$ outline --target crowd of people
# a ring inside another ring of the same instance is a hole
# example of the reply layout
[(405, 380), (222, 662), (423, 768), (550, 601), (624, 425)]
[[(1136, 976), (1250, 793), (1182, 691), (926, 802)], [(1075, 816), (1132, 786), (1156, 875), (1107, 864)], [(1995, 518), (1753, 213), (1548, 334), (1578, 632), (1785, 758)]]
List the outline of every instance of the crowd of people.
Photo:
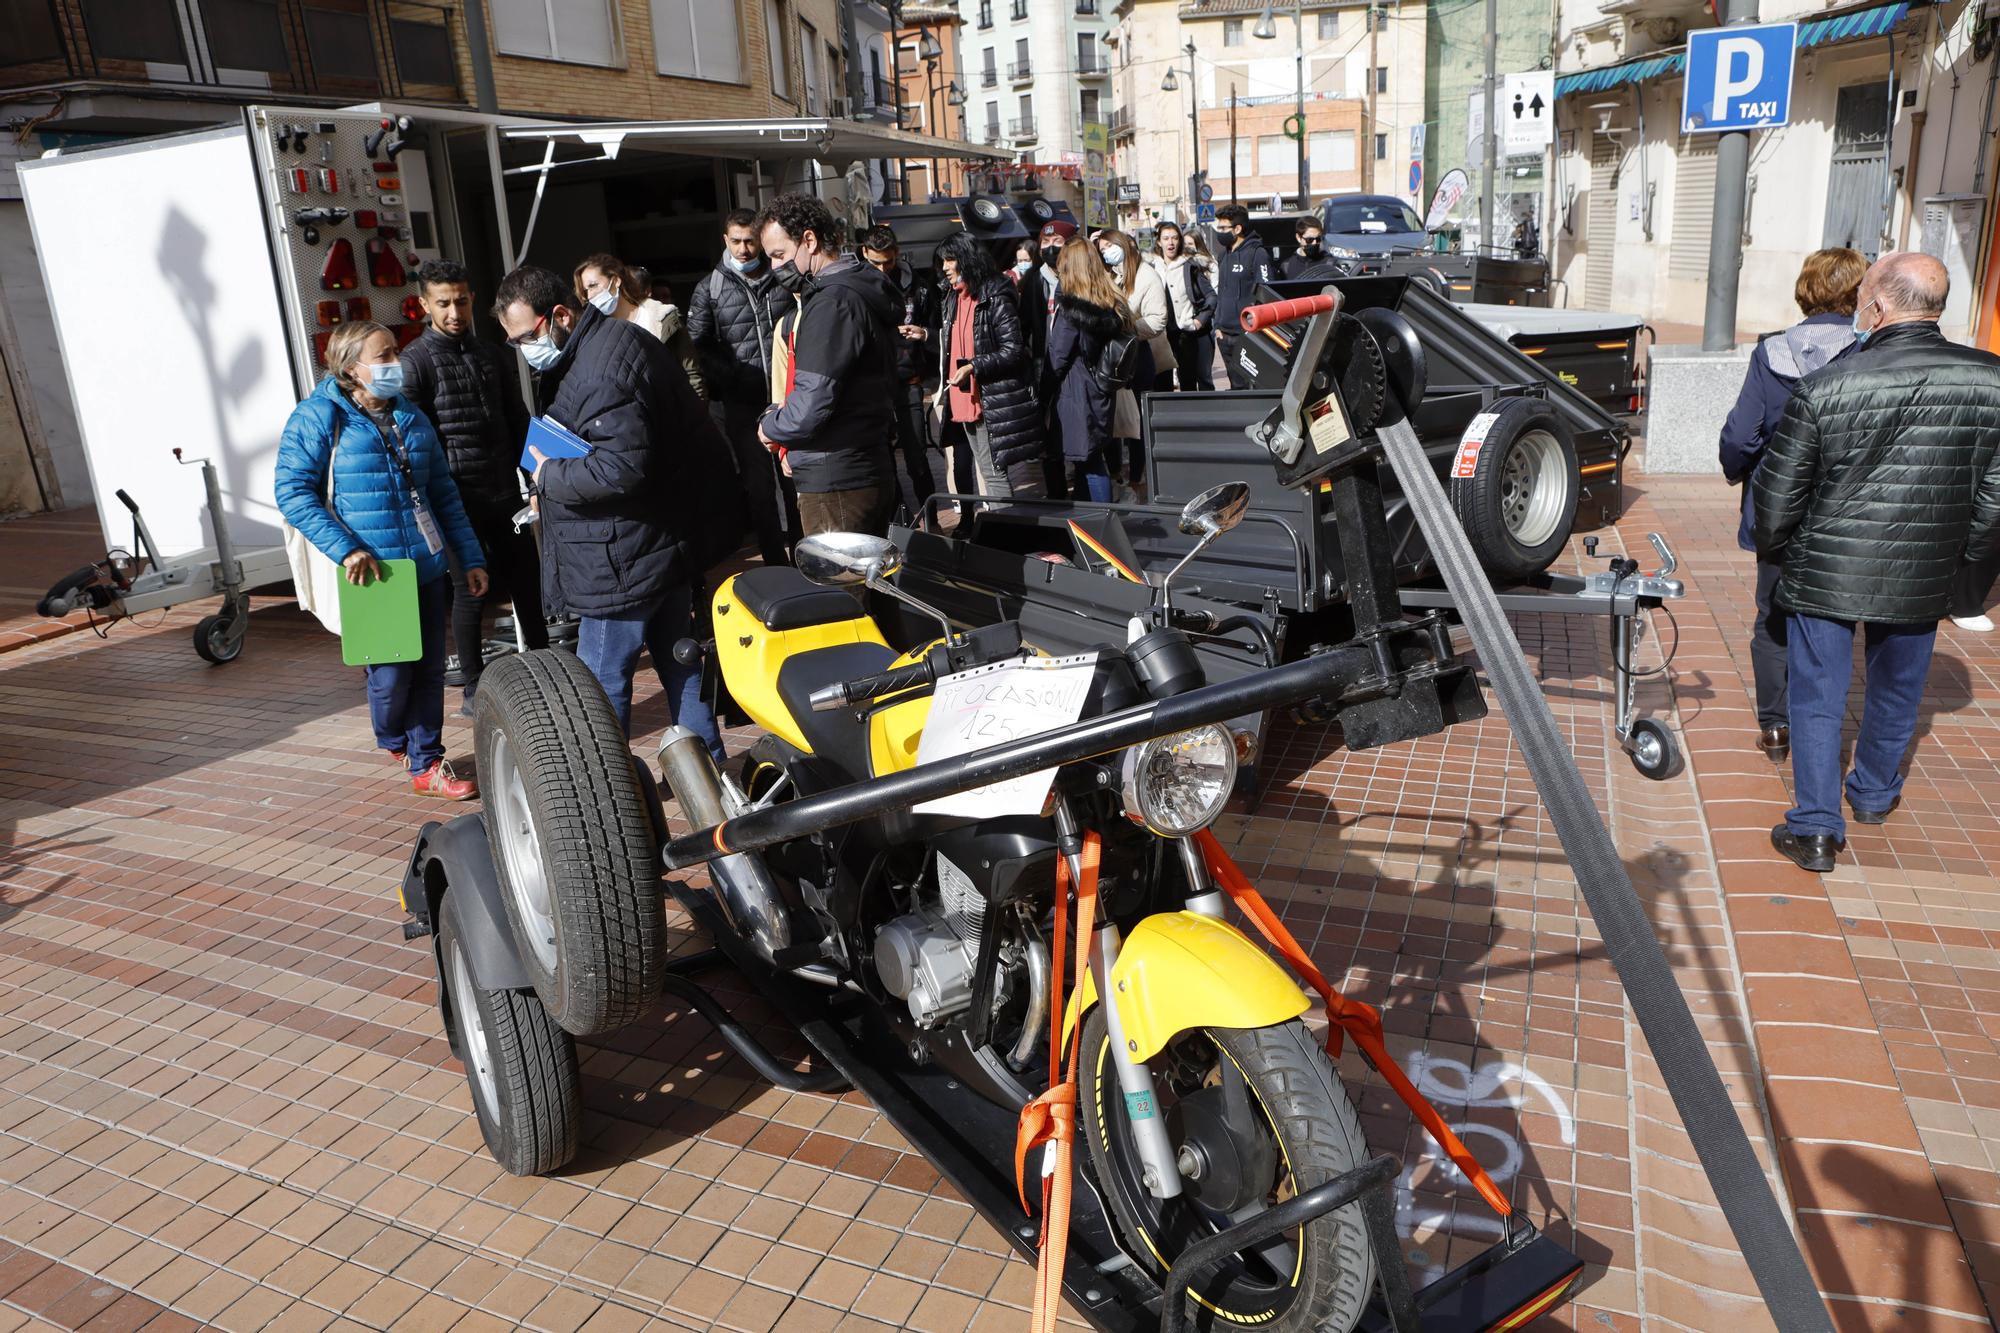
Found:
[[(720, 259), (679, 304), (645, 272), (608, 253), (589, 254), (564, 276), (529, 264), (504, 276), (490, 306), (506, 346), (475, 333), (473, 287), (462, 264), (432, 259), (416, 273), (427, 327), (399, 353), (393, 333), (368, 320), (339, 325), (325, 346), (326, 377), (287, 422), (277, 466), (276, 500), (286, 519), (354, 585), (380, 579), (384, 560), (414, 560), (423, 651), (416, 660), (367, 667), (375, 739), (422, 794), (463, 801), (478, 793), (443, 760), (446, 683), (462, 686), (461, 713), (471, 716), (480, 680), (488, 602), (510, 598), (520, 644), (546, 648), (551, 620), (575, 620), (578, 652), (629, 732), (633, 677), (643, 650), (660, 672), (675, 721), (722, 748), (695, 672), (670, 651), (691, 630), (705, 573), (749, 538), (766, 563), (783, 563), (801, 536), (837, 530), (884, 534), (899, 508), (920, 509), (942, 490), (985, 497), (1145, 497), (1139, 394), (1213, 389), (1217, 350), (1234, 385), (1235, 312), (1278, 270), (1235, 204), (1218, 209), (1215, 256), (1196, 233), (1163, 223), (1146, 253), (1130, 234), (1051, 221), (1007, 258), (967, 231), (945, 240), (927, 274), (908, 262), (888, 225), (855, 235), (816, 197), (790, 194), (725, 217)], [(575, 456), (546, 454), (529, 438), (532, 417), (544, 418), (585, 445)], [(512, 351), (532, 371), (531, 409)]]

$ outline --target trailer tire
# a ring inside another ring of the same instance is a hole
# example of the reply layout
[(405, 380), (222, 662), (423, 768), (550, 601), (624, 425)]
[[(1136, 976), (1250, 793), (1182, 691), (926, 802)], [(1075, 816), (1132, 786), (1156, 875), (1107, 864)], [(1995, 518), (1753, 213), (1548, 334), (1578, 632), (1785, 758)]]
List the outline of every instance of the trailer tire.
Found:
[(246, 635), (234, 630), (234, 617), (222, 614), (204, 616), (195, 626), (192, 637), (196, 653), (207, 662), (219, 665), (235, 660), (241, 653)]
[(440, 983), (452, 1014), (453, 1051), (463, 1063), (482, 1137), (498, 1166), (514, 1176), (545, 1175), (568, 1163), (578, 1151), (581, 1114), (580, 1069), (573, 1038), (554, 1022), (533, 992), (480, 989), (463, 950), (453, 895), (446, 892), (441, 905), (438, 940)]
[(1543, 574), (1562, 553), (1575, 522), (1582, 487), (1573, 435), (1554, 407), (1541, 398), (1517, 397), (1500, 403), (1480, 445), (1462, 445), (1452, 466), (1449, 486), (1453, 507), (1485, 570), (1499, 582), (1516, 582)]
[[(1206, 1330), (1254, 1327), (1269, 1333), (1348, 1333), (1357, 1325), (1375, 1290), (1375, 1260), (1358, 1204), (1349, 1204), (1288, 1234), (1298, 1258), (1290, 1274), (1237, 1256), (1211, 1269), (1191, 1287), (1190, 1327)], [(1368, 1150), (1361, 1123), (1326, 1053), (1298, 1020), (1259, 1029), (1203, 1029), (1179, 1038), (1153, 1062), (1157, 1089), (1173, 1091), (1173, 1078), (1160, 1078), (1163, 1060), (1171, 1065), (1177, 1044), (1199, 1035), (1239, 1070), (1276, 1139), (1294, 1197), (1367, 1162)], [(1093, 1006), (1083, 1025), (1078, 1053), (1078, 1133), (1086, 1140), (1091, 1173), (1108, 1203), (1122, 1247), (1158, 1282), (1191, 1243), (1215, 1232), (1214, 1214), (1187, 1197), (1161, 1202), (1145, 1190), (1127, 1130), (1128, 1101), (1108, 1065), (1111, 1051), (1104, 1005)], [(1154, 1109), (1172, 1121), (1182, 1108), (1161, 1105)]]
[(665, 933), (658, 855), (651, 814), (624, 735), (601, 687), (581, 661), (568, 652), (544, 650), (512, 655), (486, 668), (475, 701), (475, 747), (490, 840), (508, 917), (524, 967), (552, 1018), (573, 1036), (595, 1036), (629, 1024), (657, 1000), (665, 973)]

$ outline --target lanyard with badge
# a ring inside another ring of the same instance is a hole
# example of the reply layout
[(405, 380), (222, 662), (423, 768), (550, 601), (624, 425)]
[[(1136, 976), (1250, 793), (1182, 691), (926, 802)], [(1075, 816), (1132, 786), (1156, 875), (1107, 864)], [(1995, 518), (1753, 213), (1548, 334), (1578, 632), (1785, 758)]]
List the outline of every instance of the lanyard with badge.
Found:
[(441, 534), (429, 507), (423, 499), (402, 437), (392, 418), (383, 437), (390, 457), (397, 469), (406, 488), (419, 531), (430, 554), (437, 555), (444, 549)]

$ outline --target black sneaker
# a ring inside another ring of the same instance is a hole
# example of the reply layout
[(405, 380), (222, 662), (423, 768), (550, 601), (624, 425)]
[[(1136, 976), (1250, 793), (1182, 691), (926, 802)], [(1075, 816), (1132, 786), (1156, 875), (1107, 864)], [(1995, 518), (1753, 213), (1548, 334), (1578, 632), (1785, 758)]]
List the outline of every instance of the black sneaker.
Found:
[(1771, 830), (1771, 840), (1773, 847), (1804, 870), (1824, 875), (1834, 870), (1836, 854), (1845, 847), (1842, 841), (1829, 834), (1796, 835), (1787, 825), (1781, 824)]
[(447, 686), (458, 687), (463, 686), (466, 682), (466, 675), (459, 655), (451, 654), (446, 658), (444, 677), (444, 682)]

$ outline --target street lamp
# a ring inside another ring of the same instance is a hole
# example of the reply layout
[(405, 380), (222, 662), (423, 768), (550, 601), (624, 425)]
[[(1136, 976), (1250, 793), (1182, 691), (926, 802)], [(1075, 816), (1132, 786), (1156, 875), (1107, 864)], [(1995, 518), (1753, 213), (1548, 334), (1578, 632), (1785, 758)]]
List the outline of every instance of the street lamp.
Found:
[(935, 61), (941, 57), (942, 48), (929, 28), (923, 28), (918, 49), (918, 56), (925, 61)]
[[(1296, 118), (1297, 127), (1299, 208), (1301, 212), (1309, 211), (1310, 175), (1304, 93), (1303, 0), (1294, 0), (1295, 36)], [(1252, 34), (1259, 39), (1275, 39), (1276, 31), (1271, 0), (1267, 0), (1258, 22)]]
[[(1184, 47), (1188, 62), (1190, 100), (1191, 152), (1192, 167), (1188, 180), (1189, 194), (1188, 198), (1190, 217), (1198, 215), (1200, 205), (1198, 186), (1200, 171), (1200, 133), (1198, 117), (1198, 89), (1194, 65), (1196, 49), (1191, 39)], [(1179, 85), (1175, 69), (1169, 66), (1160, 86), (1163, 92), (1176, 92)]]

